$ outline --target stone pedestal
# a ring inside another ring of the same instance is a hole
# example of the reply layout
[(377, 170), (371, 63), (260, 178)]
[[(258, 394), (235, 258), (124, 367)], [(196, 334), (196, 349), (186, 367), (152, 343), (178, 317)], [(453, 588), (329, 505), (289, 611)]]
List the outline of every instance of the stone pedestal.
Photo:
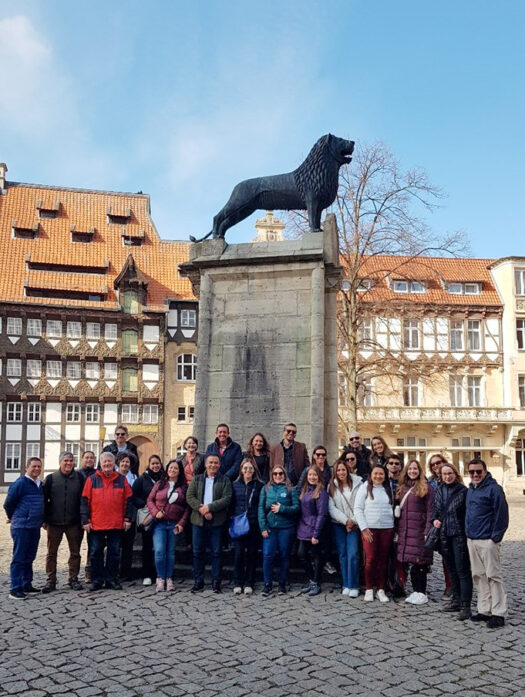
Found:
[(200, 301), (199, 335), (195, 405), (195, 431), (201, 450), (214, 439), (217, 423), (229, 423), (232, 437), (245, 449), (249, 439), (257, 430), (263, 432), (273, 445), (281, 439), (283, 425), (292, 420), (298, 427), (298, 440), (306, 442), (308, 449), (322, 443), (327, 446), (330, 460), (338, 453), (337, 432), (338, 411), (336, 297), (341, 271), (339, 264), (337, 229), (334, 216), (328, 216), (323, 233), (310, 233), (295, 241), (227, 245), (223, 239), (192, 244), (189, 262), (180, 266), (181, 274), (189, 277)]

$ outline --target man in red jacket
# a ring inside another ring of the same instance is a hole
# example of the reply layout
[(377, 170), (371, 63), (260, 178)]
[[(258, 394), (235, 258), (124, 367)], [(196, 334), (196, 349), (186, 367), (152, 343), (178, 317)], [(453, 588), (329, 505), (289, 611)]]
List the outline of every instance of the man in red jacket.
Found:
[[(101, 589), (105, 582), (106, 588), (122, 589), (117, 577), (119, 561), (122, 530), (129, 530), (132, 516), (131, 487), (124, 476), (115, 471), (115, 459), (113, 453), (103, 452), (100, 457), (100, 469), (87, 478), (81, 500), (81, 518), (83, 529), (91, 535), (90, 555), (92, 583), (90, 590), (95, 591)], [(107, 547), (105, 564), (104, 561), (104, 547)]]

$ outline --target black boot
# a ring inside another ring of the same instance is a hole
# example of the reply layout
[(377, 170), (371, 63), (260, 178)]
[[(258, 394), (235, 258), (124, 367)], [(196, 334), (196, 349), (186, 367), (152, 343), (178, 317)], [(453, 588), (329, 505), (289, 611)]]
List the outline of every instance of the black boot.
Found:
[(446, 612), (455, 612), (459, 610), (460, 610), (460, 605), (458, 597), (452, 596), (447, 604), (444, 606), (443, 611)]
[(460, 611), (457, 617), (458, 620), (463, 621), (471, 618), (471, 603), (469, 602), (462, 601), (460, 604)]

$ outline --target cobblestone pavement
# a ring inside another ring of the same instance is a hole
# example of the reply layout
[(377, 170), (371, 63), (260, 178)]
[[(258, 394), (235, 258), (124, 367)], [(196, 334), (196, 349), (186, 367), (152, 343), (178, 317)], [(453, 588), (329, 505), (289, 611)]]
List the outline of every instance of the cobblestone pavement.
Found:
[[(299, 586), (293, 585), (290, 595), (263, 599), (259, 592), (252, 597), (212, 594), (209, 590), (196, 597), (189, 595), (190, 581), (179, 582), (176, 593), (156, 595), (153, 589), (136, 585), (120, 591), (74, 592), (64, 588), (65, 576), (62, 571), (60, 589), (48, 596), (37, 595), (25, 601), (9, 601), (7, 573), (11, 550), (8, 526), (0, 522), (0, 695), (22, 695), (26, 697), (115, 697), (196, 695), (200, 697), (258, 695), (269, 697), (289, 695), (343, 697), (353, 695), (386, 697), (459, 695), (465, 697), (525, 695), (524, 583), (525, 573), (525, 501), (512, 501), (512, 526), (504, 543), (504, 568), (510, 606), (508, 622), (504, 628), (492, 631), (469, 621), (462, 623), (442, 611), (440, 597), (443, 586), (441, 564), (435, 564), (430, 583), (431, 603), (419, 608), (400, 603), (364, 603), (359, 599), (344, 598), (328, 583), (322, 595), (309, 599), (297, 595)], [(35, 585), (43, 584), (44, 538), (35, 565)]]

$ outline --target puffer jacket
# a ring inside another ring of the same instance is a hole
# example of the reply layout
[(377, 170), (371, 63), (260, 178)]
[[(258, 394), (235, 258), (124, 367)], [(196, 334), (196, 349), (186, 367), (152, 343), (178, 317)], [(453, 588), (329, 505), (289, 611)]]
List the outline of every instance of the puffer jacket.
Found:
[[(465, 536), (465, 519), (466, 509), (465, 505), (467, 489), (464, 485), (457, 481), (450, 485), (442, 483), (436, 488), (431, 517), (432, 522), (437, 519), (441, 521), (441, 536)], [(443, 518), (443, 512), (446, 507), (445, 515)]]
[[(261, 531), (265, 531), (274, 528), (286, 528), (295, 527), (297, 516), (299, 512), (299, 501), (297, 491), (293, 485), (289, 490), (285, 484), (277, 484), (273, 483), (263, 488), (260, 496), (258, 518)], [(275, 503), (280, 503), (280, 508), (279, 513), (273, 513), (270, 506)]]
[(132, 491), (127, 479), (116, 471), (112, 472), (109, 477), (105, 475), (100, 470), (87, 479), (82, 493), (81, 504), (81, 518), (82, 526), (90, 522), (94, 531), (117, 529), (122, 529), (125, 520), (131, 522), (133, 516)]
[(259, 500), (261, 491), (263, 486), (262, 482), (257, 480), (253, 480), (247, 484), (242, 480), (238, 480), (232, 483), (232, 498), (230, 510), (232, 516), (237, 516), (247, 511), (248, 519), (251, 524), (257, 524)]
[(4, 503), (4, 507), (7, 517), (11, 522), (11, 529), (22, 528), (40, 528), (42, 524), (44, 516), (44, 505), (43, 484), (39, 485), (27, 476), (23, 475), (10, 485), (6, 499)]
[(220, 463), (219, 474), (224, 475), (232, 481), (238, 477), (240, 464), (242, 460), (242, 450), (240, 445), (228, 437), (226, 447), (222, 454), (220, 452), (220, 446), (218, 438), (213, 442), (208, 445), (205, 454), (204, 461), (208, 455), (215, 455), (219, 457)]
[(338, 487), (334, 492), (333, 497), (329, 495), (328, 509), (331, 520), (335, 523), (345, 525), (348, 518), (357, 524), (357, 520), (354, 511), (355, 499), (359, 487), (363, 485), (361, 478), (355, 474), (350, 474), (353, 484), (352, 489), (346, 488), (342, 491)]
[(488, 472), (478, 487), (470, 484), (466, 496), (466, 512), (465, 525), (467, 537), (471, 539), (490, 539), (497, 544), (501, 541), (508, 527), (509, 521), (508, 505), (502, 488)]
[[(406, 498), (401, 509), (401, 515), (399, 519), (397, 528), (398, 536), (397, 557), (398, 561), (426, 565), (431, 565), (433, 558), (433, 551), (425, 548), (424, 544), (426, 536), (431, 524), (431, 515), (435, 492), (429, 485), (427, 494), (423, 497), (416, 496), (412, 491)], [(406, 493), (406, 488), (400, 498), (400, 503)], [(413, 487), (413, 482), (407, 481), (408, 485)]]
[(309, 486), (306, 492), (302, 496), (300, 500), (300, 518), (297, 530), (297, 536), (299, 540), (311, 540), (312, 538), (319, 539), (327, 517), (328, 507), (328, 495), (325, 489), (320, 490), (318, 498), (314, 498), (315, 487)]
[(148, 497), (147, 504), (148, 510), (154, 518), (159, 511), (163, 511), (165, 515), (164, 520), (173, 521), (177, 525), (184, 527), (188, 519), (190, 510), (186, 502), (186, 496), (187, 486), (177, 487), (175, 489), (177, 496), (176, 500), (172, 503), (168, 503), (169, 482), (164, 482), (161, 489), (161, 482), (157, 482), (154, 486)]

